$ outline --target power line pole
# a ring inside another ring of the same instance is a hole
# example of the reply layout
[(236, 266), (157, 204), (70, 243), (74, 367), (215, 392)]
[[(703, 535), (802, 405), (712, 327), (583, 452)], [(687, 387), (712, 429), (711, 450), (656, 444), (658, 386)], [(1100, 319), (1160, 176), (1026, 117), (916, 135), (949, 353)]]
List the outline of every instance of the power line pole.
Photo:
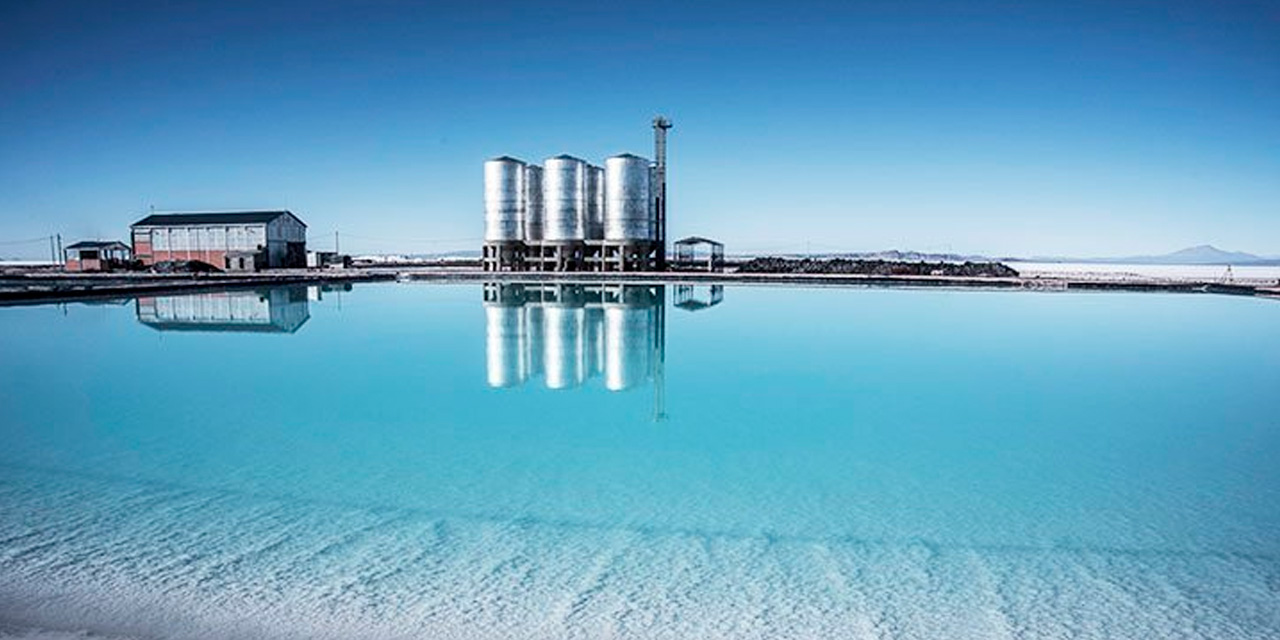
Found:
[(65, 253), (62, 242), (60, 233), (56, 234), (57, 240), (57, 261), (61, 262), (65, 260)]
[(336, 229), (334, 233), (335, 249), (335, 254), (340, 254), (339, 232)]

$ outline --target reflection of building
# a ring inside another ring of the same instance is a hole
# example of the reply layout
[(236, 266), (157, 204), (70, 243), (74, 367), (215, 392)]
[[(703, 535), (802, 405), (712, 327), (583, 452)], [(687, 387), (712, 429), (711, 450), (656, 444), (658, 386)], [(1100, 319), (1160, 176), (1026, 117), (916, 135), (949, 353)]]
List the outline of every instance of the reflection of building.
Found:
[(657, 412), (661, 416), (661, 390), (665, 335), (665, 286), (638, 285), (570, 284), (488, 284), (484, 290), (487, 321), (487, 360), (488, 382), (493, 387), (513, 387), (540, 376), (549, 389), (575, 388), (598, 376), (606, 389), (616, 391), (634, 388), (652, 379), (655, 384)]
[(137, 321), (160, 331), (208, 331), (294, 333), (309, 319), (308, 287), (282, 287), (267, 289), (141, 297), (136, 300)]
[(723, 285), (709, 285), (706, 289), (706, 296), (701, 295), (697, 285), (681, 284), (675, 287), (673, 306), (689, 311), (697, 311), (709, 308), (717, 305), (723, 301)]
[(131, 258), (131, 253), (128, 245), (118, 241), (82, 241), (67, 246), (64, 251), (64, 259), (66, 271), (109, 271), (115, 268), (125, 266)]
[(200, 261), (224, 270), (247, 271), (268, 268), (306, 267), (306, 225), (290, 211), (153, 214), (131, 225), (135, 258), (148, 265), (164, 261)]

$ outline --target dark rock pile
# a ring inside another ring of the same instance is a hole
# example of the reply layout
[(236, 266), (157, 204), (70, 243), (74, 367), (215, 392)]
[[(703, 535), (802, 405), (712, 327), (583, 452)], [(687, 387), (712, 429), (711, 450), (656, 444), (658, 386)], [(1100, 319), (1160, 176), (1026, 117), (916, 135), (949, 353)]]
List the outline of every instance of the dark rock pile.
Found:
[(885, 276), (896, 275), (919, 276), (1002, 277), (1017, 277), (1019, 272), (999, 262), (970, 262), (958, 263), (936, 262), (907, 262), (840, 258), (826, 259), (792, 259), (768, 257), (753, 259), (744, 263), (736, 271), (740, 273), (805, 274), (848, 274)]
[(171, 261), (163, 261), (154, 263), (149, 270), (154, 273), (165, 274), (184, 274), (207, 273), (220, 273), (222, 270), (212, 265), (202, 261), (196, 260), (173, 260)]

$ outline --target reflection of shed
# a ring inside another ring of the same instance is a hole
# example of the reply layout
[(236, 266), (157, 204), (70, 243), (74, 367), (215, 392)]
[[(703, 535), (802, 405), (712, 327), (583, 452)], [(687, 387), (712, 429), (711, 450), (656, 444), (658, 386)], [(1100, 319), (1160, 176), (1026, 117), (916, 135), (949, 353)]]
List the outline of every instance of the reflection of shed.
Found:
[(108, 271), (116, 267), (124, 266), (131, 259), (131, 251), (127, 244), (117, 241), (81, 241), (73, 244), (65, 248), (65, 263), (67, 271)]
[(674, 306), (688, 311), (697, 311), (709, 308), (719, 304), (723, 299), (723, 285), (710, 285), (706, 290), (708, 294), (704, 297), (699, 295), (699, 287), (692, 285), (682, 284), (676, 286), (674, 294)]
[(161, 331), (256, 332), (275, 333), (295, 333), (309, 318), (307, 287), (286, 287), (261, 290), (248, 290), (157, 296), (145, 296), (137, 298), (136, 311), (138, 322)]
[(702, 237), (692, 236), (674, 242), (674, 265), (675, 269), (692, 270), (722, 271), (724, 260), (724, 245), (716, 241)]

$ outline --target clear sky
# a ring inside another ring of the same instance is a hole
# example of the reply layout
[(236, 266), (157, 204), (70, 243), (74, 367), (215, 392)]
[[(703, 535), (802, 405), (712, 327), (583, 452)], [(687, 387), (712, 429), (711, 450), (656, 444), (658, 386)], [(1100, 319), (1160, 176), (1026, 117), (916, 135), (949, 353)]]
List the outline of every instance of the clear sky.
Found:
[(47, 255), (47, 244), (18, 242), (58, 232), (68, 239), (127, 236), (127, 225), (148, 211), (288, 207), (309, 223), (312, 246), (325, 248), (340, 229), (345, 251), (425, 252), (478, 248), (482, 230), (482, 161), (504, 153), (534, 161), (565, 152), (596, 161), (623, 150), (652, 156), (651, 117), (658, 112), (672, 117), (669, 235), (699, 234), (723, 239), (731, 250), (872, 250), (892, 248), (1010, 255), (1162, 253), (1200, 242), (1267, 255), (1280, 255), (1280, 4), (1272, 2), (855, 2), (465, 2), (51, 2), (5, 2), (0, 10), (0, 244), (0, 256)]

